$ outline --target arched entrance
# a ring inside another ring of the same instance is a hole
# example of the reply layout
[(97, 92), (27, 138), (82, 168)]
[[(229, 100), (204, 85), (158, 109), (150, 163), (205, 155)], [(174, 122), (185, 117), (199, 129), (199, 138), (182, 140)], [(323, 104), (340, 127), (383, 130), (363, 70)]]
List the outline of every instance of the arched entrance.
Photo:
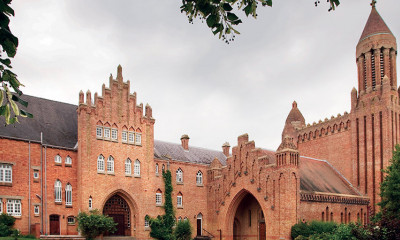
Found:
[(114, 195), (108, 199), (104, 206), (103, 210), (103, 214), (107, 215), (113, 218), (115, 223), (117, 223), (117, 227), (116, 225), (117, 230), (113, 233), (108, 233), (104, 235), (113, 236), (131, 236), (131, 211), (129, 206), (125, 199), (120, 196), (121, 195), (116, 194)]
[(253, 195), (246, 191), (240, 194), (244, 194), (238, 198), (239, 203), (234, 204), (238, 206), (234, 212), (234, 216), (231, 222), (233, 239), (236, 240), (246, 239), (247, 240), (266, 240), (266, 229), (264, 215), (261, 206), (257, 200)]

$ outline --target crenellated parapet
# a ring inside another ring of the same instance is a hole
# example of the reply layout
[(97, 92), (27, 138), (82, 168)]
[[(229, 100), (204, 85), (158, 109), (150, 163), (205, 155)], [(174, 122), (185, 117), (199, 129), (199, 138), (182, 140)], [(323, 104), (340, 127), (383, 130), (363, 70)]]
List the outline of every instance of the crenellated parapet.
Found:
[(329, 119), (327, 118), (323, 121), (321, 120), (317, 123), (314, 122), (312, 125), (308, 124), (304, 127), (297, 130), (297, 141), (298, 143), (312, 140), (324, 137), (330, 135), (350, 130), (351, 125), (350, 116), (346, 111), (343, 115), (339, 114), (335, 117), (333, 116)]
[(311, 192), (301, 191), (300, 194), (300, 199), (301, 201), (310, 202), (315, 202), (336, 203), (351, 204), (360, 205), (369, 205), (370, 202), (369, 197), (352, 195), (338, 194), (319, 192)]

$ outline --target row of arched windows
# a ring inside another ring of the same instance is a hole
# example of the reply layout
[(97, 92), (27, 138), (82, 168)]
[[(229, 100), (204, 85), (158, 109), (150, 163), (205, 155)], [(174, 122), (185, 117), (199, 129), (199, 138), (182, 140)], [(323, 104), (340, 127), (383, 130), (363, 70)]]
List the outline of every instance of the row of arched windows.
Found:
[[(176, 182), (179, 184), (183, 183), (183, 170), (180, 168), (179, 167), (176, 171)], [(199, 170), (196, 175), (196, 184), (199, 186), (203, 185), (203, 175), (201, 171)], [(156, 175), (160, 174), (159, 173), (159, 165), (160, 164), (156, 163), (155, 170)], [(165, 171), (165, 166), (163, 163), (162, 167), (162, 171)]]
[[(155, 203), (156, 201), (156, 206), (162, 206), (162, 191), (159, 189), (158, 188), (156, 192), (156, 196)], [(183, 194), (180, 192), (178, 192), (177, 197), (176, 204), (177, 202), (177, 208), (183, 208)]]
[[(107, 162), (105, 162), (105, 159), (103, 155), (99, 155), (97, 161), (97, 171), (101, 173), (105, 172), (105, 170), (109, 173), (113, 174), (114, 172), (114, 159), (111, 155), (107, 158)], [(131, 175), (132, 173), (132, 162), (130, 158), (125, 159), (125, 174), (127, 175)], [(133, 167), (133, 172), (134, 176), (140, 176), (140, 162), (137, 158), (134, 162)], [(106, 165), (106, 170), (105, 168)]]
[[(54, 159), (55, 163), (60, 165), (61, 163), (62, 165), (62, 157), (58, 154), (57, 154)], [(72, 165), (72, 158), (69, 156), (68, 155), (65, 159), (65, 164), (68, 165)]]
[[(60, 180), (56, 180), (55, 184), (54, 185), (54, 192), (55, 202), (58, 203), (62, 203), (62, 184)], [(68, 206), (72, 206), (72, 185), (69, 183), (67, 183), (65, 187), (65, 204)]]

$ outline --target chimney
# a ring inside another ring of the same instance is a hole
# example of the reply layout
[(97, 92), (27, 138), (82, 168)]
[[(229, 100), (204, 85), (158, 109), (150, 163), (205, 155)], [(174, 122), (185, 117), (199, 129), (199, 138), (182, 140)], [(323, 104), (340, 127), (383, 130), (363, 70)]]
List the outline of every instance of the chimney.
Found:
[(189, 144), (188, 146), (189, 142), (189, 138), (190, 139), (188, 135), (186, 134), (185, 134), (181, 136), (181, 140), (182, 148), (185, 150), (189, 150)]
[(226, 157), (229, 157), (230, 153), (229, 155), (230, 151), (230, 146), (228, 142), (225, 142), (222, 146), (223, 152)]

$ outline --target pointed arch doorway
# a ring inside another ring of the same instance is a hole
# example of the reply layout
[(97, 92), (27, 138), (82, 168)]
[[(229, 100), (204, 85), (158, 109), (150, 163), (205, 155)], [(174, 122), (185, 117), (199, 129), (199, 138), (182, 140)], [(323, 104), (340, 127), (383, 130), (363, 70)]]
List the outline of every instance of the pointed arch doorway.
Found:
[(103, 209), (103, 214), (113, 218), (114, 222), (117, 223), (116, 229), (118, 229), (113, 233), (107, 233), (104, 235), (109, 236), (131, 236), (131, 215), (132, 217), (131, 210), (129, 206), (129, 205), (123, 197), (118, 194), (114, 194), (116, 195), (111, 196), (106, 202)]

